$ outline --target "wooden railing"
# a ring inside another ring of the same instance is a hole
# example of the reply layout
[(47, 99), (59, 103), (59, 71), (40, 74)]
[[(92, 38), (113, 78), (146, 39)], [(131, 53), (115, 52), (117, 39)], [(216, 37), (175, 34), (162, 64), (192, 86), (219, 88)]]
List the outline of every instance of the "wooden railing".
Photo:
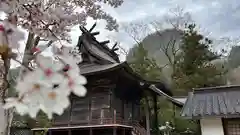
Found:
[[(58, 120), (52, 121), (52, 127), (62, 127), (79, 126), (88, 126), (105, 125), (116, 126), (116, 124), (127, 126), (130, 126), (134, 129), (132, 130), (135, 135), (146, 135), (146, 130), (140, 125), (138, 121), (128, 120), (126, 120), (119, 118), (116, 117), (116, 112), (114, 109), (113, 113), (113, 117), (111, 118), (104, 118), (100, 117), (99, 119), (93, 119), (90, 117), (89, 119), (83, 120), (73, 120), (69, 118), (71, 120)], [(36, 126), (36, 127), (40, 127), (37, 123)]]
[(117, 126), (114, 124), (117, 124), (127, 126), (131, 126), (132, 128), (132, 135), (146, 135), (147, 132), (146, 132), (145, 128), (140, 125), (138, 121), (127, 120), (112, 118), (106, 118), (102, 119), (96, 119), (81, 121), (78, 120), (65, 122), (59, 122), (55, 121), (52, 126), (53, 127), (61, 127), (78, 126), (89, 126), (100, 125)]
[(133, 124), (131, 120), (116, 119), (110, 118), (102, 118), (104, 119), (100, 119), (84, 120), (85, 121), (80, 120), (60, 122), (61, 121), (57, 122), (58, 121), (53, 122), (53, 126), (84, 126), (99, 125), (106, 125), (117, 124), (121, 125), (132, 126), (132, 124)]
[[(98, 119), (94, 119), (90, 118), (92, 117), (90, 113), (89, 117), (90, 116), (88, 119), (82, 120), (75, 120), (70, 118), (72, 117), (68, 117), (68, 119), (64, 120), (56, 119), (52, 121), (52, 126), (54, 127), (58, 126), (56, 127), (63, 126), (87, 126), (98, 125), (102, 125), (117, 124), (130, 126), (132, 125), (132, 121), (130, 120), (125, 120), (117, 118), (116, 114), (116, 110), (113, 110), (113, 114), (112, 117), (104, 118), (101, 114)], [(35, 125), (38, 127), (40, 126)]]
[(139, 122), (136, 122), (136, 121), (132, 123), (133, 128), (132, 132), (134, 132), (131, 134), (136, 135), (146, 135), (147, 133), (146, 129), (139, 124)]

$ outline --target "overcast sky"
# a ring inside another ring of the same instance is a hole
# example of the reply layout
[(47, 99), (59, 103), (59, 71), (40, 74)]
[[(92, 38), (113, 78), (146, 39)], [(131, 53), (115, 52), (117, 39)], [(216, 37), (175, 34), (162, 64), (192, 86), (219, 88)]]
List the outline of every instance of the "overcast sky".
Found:
[[(145, 22), (161, 18), (169, 13), (169, 9), (179, 6), (187, 11), (191, 14), (193, 20), (202, 28), (210, 32), (213, 37), (217, 38), (222, 36), (227, 37), (225, 36), (232, 37), (238, 37), (240, 33), (239, 31), (240, 25), (240, 0), (125, 0), (122, 6), (118, 8), (114, 9), (104, 5), (104, 9), (118, 20), (119, 24), (125, 23), (136, 22)], [(116, 40), (121, 43), (122, 46), (127, 49), (134, 44), (133, 40), (124, 31), (120, 29), (120, 32), (116, 33), (117, 32), (109, 32), (103, 29), (105, 25), (103, 21), (98, 21), (96, 29), (101, 31), (101, 35), (97, 39), (102, 40), (109, 38), (113, 40)], [(77, 38), (76, 38), (79, 32), (78, 27), (72, 32), (73, 38), (74, 44)], [(88, 22), (88, 27), (94, 23), (91, 19)]]

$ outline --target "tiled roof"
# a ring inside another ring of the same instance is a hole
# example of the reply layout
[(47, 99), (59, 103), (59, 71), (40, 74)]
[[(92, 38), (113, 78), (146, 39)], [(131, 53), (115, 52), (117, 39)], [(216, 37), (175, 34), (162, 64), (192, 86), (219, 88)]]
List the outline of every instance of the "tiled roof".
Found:
[(120, 63), (108, 64), (103, 65), (95, 64), (84, 64), (79, 66), (80, 68), (81, 74), (91, 74), (99, 72), (108, 71), (112, 69), (114, 69), (119, 66), (124, 64), (124, 62)]
[(144, 81), (146, 84), (150, 84), (147, 88), (153, 91), (157, 94), (161, 96), (162, 96), (166, 97), (169, 101), (178, 106), (182, 107), (183, 103), (171, 97), (172, 93), (171, 92), (163, 83), (159, 82), (154, 82), (145, 80), (133, 72), (130, 68), (126, 62), (121, 62), (123, 63), (107, 64), (103, 65), (91, 64), (86, 64), (80, 65), (81, 74), (87, 75), (92, 74), (98, 73), (106, 71), (113, 70), (117, 68), (126, 68), (126, 70), (130, 70), (128, 72), (133, 76), (140, 82)]
[(206, 117), (218, 117), (229, 118), (240, 117), (240, 86), (220, 86), (222, 87), (217, 87), (205, 88), (195, 89), (194, 92), (190, 92), (186, 102), (182, 110), (181, 115), (182, 117), (194, 119), (194, 118), (198, 119)]

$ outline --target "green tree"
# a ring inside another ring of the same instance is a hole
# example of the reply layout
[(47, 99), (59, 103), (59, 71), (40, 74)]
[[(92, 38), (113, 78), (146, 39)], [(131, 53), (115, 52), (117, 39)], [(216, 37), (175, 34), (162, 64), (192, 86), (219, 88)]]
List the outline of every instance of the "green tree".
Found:
[(183, 34), (182, 39), (182, 43), (180, 47), (181, 51), (178, 56), (177, 59), (176, 72), (173, 74), (175, 83), (176, 84), (175, 88), (179, 89), (184, 90), (184, 95), (186, 95), (188, 91), (194, 88), (206, 87), (217, 86), (222, 85), (226, 83), (225, 78), (225, 74), (224, 67), (220, 68), (218, 68), (213, 64), (211, 63), (212, 61), (220, 58), (221, 56), (214, 52), (210, 49), (210, 45), (212, 44), (212, 41), (202, 35), (195, 29), (196, 25), (194, 24), (188, 24), (190, 25), (186, 25), (186, 29)]
[[(188, 24), (183, 32), (182, 39), (180, 47), (180, 52), (177, 56), (176, 68), (173, 74), (173, 88), (179, 91), (175, 91), (175, 95), (182, 95), (186, 96), (189, 91), (192, 91), (192, 88), (197, 88), (217, 86), (226, 84), (225, 75), (226, 72), (224, 67), (220, 68), (215, 65), (213, 61), (221, 58), (222, 56), (212, 51), (210, 47), (211, 47), (212, 41), (205, 37), (196, 30), (196, 24)], [(174, 117), (175, 124), (176, 130), (180, 131), (185, 130), (187, 127), (196, 132), (198, 131), (197, 121), (188, 121), (184, 120), (180, 117)], [(180, 113), (179, 109), (176, 113)]]
[[(134, 71), (145, 79), (150, 81), (163, 80), (161, 74), (161, 69), (157, 64), (155, 60), (156, 59), (150, 58), (148, 56), (148, 52), (144, 47), (142, 43), (139, 43), (136, 47), (134, 52), (133, 53), (133, 57), (131, 63), (130, 61), (130, 65)], [(158, 109), (157, 105), (158, 99), (156, 94), (149, 92), (144, 95), (148, 95), (142, 100), (142, 103), (145, 108), (146, 109), (145, 112), (148, 111), (147, 113), (151, 112), (150, 113), (150, 120), (152, 121), (148, 121), (148, 124), (152, 123), (151, 126), (152, 124), (151, 130), (152, 128), (154, 132), (158, 132), (158, 125), (159, 127), (158, 120)]]
[(161, 74), (161, 69), (157, 64), (155, 59), (151, 58), (148, 57), (148, 52), (143, 46), (143, 44), (139, 44), (133, 54), (133, 59), (130, 63), (130, 65), (134, 71), (145, 79), (147, 80), (154, 81), (159, 80), (163, 80)]
[(239, 54), (240, 50), (240, 46), (233, 46), (229, 54), (228, 59), (228, 63), (231, 69), (232, 69), (236, 68), (240, 66), (240, 60), (239, 62), (240, 52)]

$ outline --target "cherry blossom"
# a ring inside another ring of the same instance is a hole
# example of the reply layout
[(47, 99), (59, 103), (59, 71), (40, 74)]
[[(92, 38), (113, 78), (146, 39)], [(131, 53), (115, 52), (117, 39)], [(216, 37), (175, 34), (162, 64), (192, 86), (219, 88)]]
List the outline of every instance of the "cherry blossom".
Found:
[[(43, 51), (50, 46), (52, 42), (60, 41), (64, 40), (70, 43), (71, 41), (69, 34), (73, 26), (80, 25), (86, 25), (86, 20), (88, 16), (95, 20), (100, 19), (106, 20), (107, 23), (106, 28), (109, 30), (118, 30), (118, 25), (115, 19), (105, 12), (101, 7), (102, 4), (107, 4), (115, 8), (119, 6), (123, 3), (123, 0), (83, 0), (77, 1), (55, 0), (0, 0), (0, 12), (4, 12), (8, 18), (0, 22), (0, 55), (6, 55), (6, 58), (12, 59), (21, 64), (28, 70), (27, 73), (19, 77), (16, 87), (18, 93), (18, 97), (11, 97), (7, 98), (4, 107), (6, 109), (14, 108), (21, 115), (28, 114), (30, 117), (35, 118), (40, 109), (47, 114), (50, 119), (52, 118), (53, 114), (61, 115), (70, 104), (69, 97), (71, 92), (78, 96), (85, 96), (87, 92), (86, 88), (84, 86), (87, 82), (86, 78), (82, 76), (78, 64), (82, 62), (82, 58), (78, 48), (72, 48), (63, 46), (59, 49), (52, 45), (53, 51), (53, 57), (41, 55)], [(12, 55), (12, 49), (18, 49), (20, 46), (19, 41), (24, 40), (24, 33), (18, 29), (20, 27), (27, 31), (32, 37), (32, 42), (29, 43), (24, 54), (23, 63), (16, 60)], [(43, 40), (50, 41), (44, 47), (44, 49), (38, 49), (38, 41)], [(25, 55), (30, 55), (30, 62), (27, 61)], [(34, 65), (30, 67), (29, 63)], [(57, 60), (52, 58), (57, 57)]]
[(6, 100), (5, 108), (7, 109), (8, 108), (15, 107), (17, 112), (22, 115), (26, 113), (30, 115), (32, 117), (36, 117), (37, 112), (38, 114), (39, 109), (42, 109), (51, 119), (53, 113), (60, 115), (63, 113), (64, 109), (68, 107), (70, 103), (68, 97), (70, 93), (70, 89), (67, 89), (67, 84), (61, 82), (65, 82), (64, 79), (64, 75), (60, 74), (60, 72), (50, 72), (46, 74), (44, 70), (44, 69), (39, 68), (35, 70), (27, 73), (26, 74), (23, 80), (19, 81), (18, 81), (16, 88), (19, 93), (19, 97), (17, 99), (13, 100), (10, 98)]
[(87, 92), (86, 88), (82, 85), (84, 85), (88, 82), (87, 81), (85, 77), (81, 75), (75, 75), (77, 76), (68, 79), (67, 82), (63, 82), (68, 84), (68, 86), (73, 93), (78, 96), (81, 97), (85, 96)]
[[(87, 82), (86, 78), (80, 74), (79, 66), (78, 68), (77, 63), (82, 61), (81, 56), (77, 56), (81, 59), (80, 60), (75, 57), (72, 52), (72, 48), (64, 47), (59, 48), (55, 50), (54, 56), (58, 56), (58, 60), (53, 59), (53, 57), (45, 56), (40, 53), (36, 56), (34, 60), (37, 65), (36, 69), (35, 69), (24, 74), (24, 77), (19, 79), (16, 86), (16, 89), (18, 93), (18, 97), (12, 103), (12, 99), (7, 99), (6, 103), (5, 108), (9, 108), (14, 107), (18, 113), (22, 115), (27, 114), (34, 118), (37, 114), (40, 109), (47, 114), (50, 119), (51, 119), (54, 113), (60, 115), (64, 112), (64, 108), (65, 109), (70, 105), (69, 96), (71, 92), (76, 95), (81, 97), (86, 95), (87, 91), (84, 86)], [(77, 51), (75, 49), (75, 55), (77, 55)], [(25, 111), (18, 110), (22, 108)]]
[[(51, 90), (53, 91), (46, 92), (44, 93), (44, 97), (45, 97), (43, 101), (45, 105), (42, 108), (43, 111), (47, 114), (50, 119), (52, 118), (52, 114), (55, 113), (59, 115), (60, 115), (64, 112), (64, 108), (65, 109), (69, 106), (70, 102), (68, 97), (64, 94), (62, 94), (62, 91), (56, 90)], [(65, 91), (67, 90), (65, 89), (64, 89)]]
[(55, 48), (53, 48), (53, 52), (58, 55), (61, 60), (66, 64), (64, 68), (64, 72), (67, 78), (69, 78), (64, 82), (67, 84), (68, 88), (70, 88), (73, 93), (78, 96), (85, 96), (86, 92), (86, 91), (85, 87), (83, 87), (87, 82), (86, 78), (84, 76), (80, 75), (80, 71), (79, 68), (76, 63), (80, 63), (82, 60), (80, 53), (78, 52), (78, 48), (64, 47), (59, 48), (61, 49)]
[(82, 62), (82, 59), (81, 54), (78, 49), (78, 47), (75, 48), (62, 46), (63, 47), (59, 48), (55, 46), (52, 47), (52, 52), (62, 60), (65, 64), (74, 65), (78, 64), (78, 63)]
[(66, 77), (71, 78), (75, 78), (76, 75), (80, 75), (80, 71), (78, 66), (77, 64), (81, 62), (82, 62), (82, 58), (80, 53), (77, 49), (79, 48), (65, 47), (58, 48), (53, 46), (52, 51), (62, 62), (65, 66), (64, 65), (63, 71), (66, 76)]
[(118, 25), (115, 19), (108, 14), (101, 8), (101, 4), (107, 4), (115, 8), (119, 6), (123, 3), (123, 0), (105, 1), (107, 0), (89, 0), (75, 1), (53, 0), (11, 0), (0, 0), (0, 11), (2, 11), (9, 15), (18, 17), (18, 24), (39, 36), (52, 40), (62, 39), (70, 41), (70, 38), (68, 34), (72, 26), (80, 24), (86, 25), (86, 20), (88, 16), (92, 17), (94, 19), (102, 19), (106, 20), (107, 24), (106, 28), (110, 30), (118, 30)]
[(28, 114), (31, 118), (35, 118), (40, 110), (41, 106), (42, 105), (38, 102), (36, 102), (40, 100), (29, 100), (29, 102), (24, 103), (28, 106), (28, 110), (26, 114)]
[(13, 49), (17, 49), (21, 46), (20, 45), (19, 41), (23, 40), (25, 37), (24, 38), (24, 33), (17, 28), (17, 26), (9, 22), (10, 21), (5, 19), (2, 24), (4, 28), (4, 31), (6, 35), (8, 46), (8, 47)]
[(23, 115), (27, 113), (28, 111), (28, 107), (24, 102), (24, 101), (17, 98), (8, 98), (6, 99), (6, 103), (3, 107), (3, 108), (8, 109), (14, 107), (15, 107), (16, 111), (21, 115)]
[(51, 73), (61, 70), (64, 66), (63, 63), (56, 61), (52, 60), (54, 59), (48, 56), (38, 55), (37, 54), (36, 61), (37, 65), (44, 71), (47, 76), (50, 75), (51, 75)]

